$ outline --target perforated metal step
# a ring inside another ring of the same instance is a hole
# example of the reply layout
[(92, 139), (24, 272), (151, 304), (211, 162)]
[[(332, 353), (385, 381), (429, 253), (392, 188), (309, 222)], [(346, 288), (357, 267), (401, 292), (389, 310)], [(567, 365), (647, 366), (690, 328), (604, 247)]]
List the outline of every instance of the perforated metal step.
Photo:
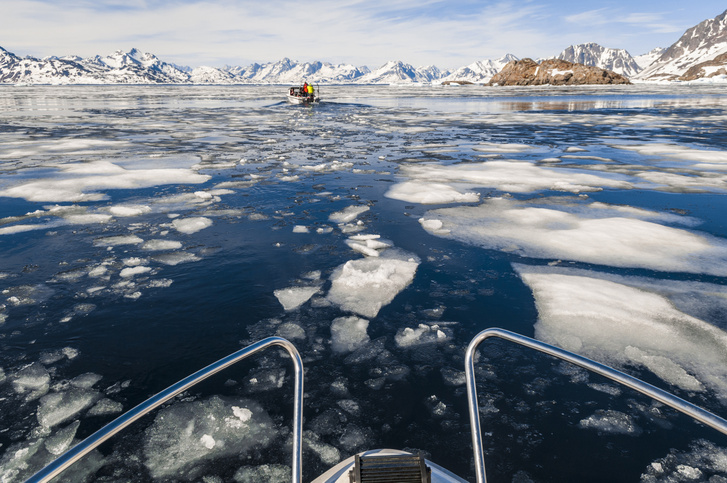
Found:
[(349, 473), (351, 483), (431, 483), (431, 470), (427, 467), (423, 457), (416, 455), (403, 455), (369, 456), (362, 457), (356, 454), (354, 467)]

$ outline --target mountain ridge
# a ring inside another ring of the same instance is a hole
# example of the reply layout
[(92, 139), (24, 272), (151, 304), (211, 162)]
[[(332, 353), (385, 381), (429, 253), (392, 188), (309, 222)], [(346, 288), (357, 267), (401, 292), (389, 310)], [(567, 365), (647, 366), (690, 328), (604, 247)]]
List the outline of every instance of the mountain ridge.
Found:
[[(11, 84), (276, 84), (294, 85), (303, 81), (325, 84), (360, 84), (465, 83), (486, 84), (510, 62), (519, 59), (510, 53), (496, 60), (484, 59), (454, 70), (441, 69), (436, 66), (415, 67), (400, 60), (390, 61), (373, 70), (348, 64), (333, 64), (326, 62), (299, 62), (286, 58), (273, 62), (218, 68), (206, 66), (191, 68), (164, 62), (154, 55), (134, 48), (127, 52), (118, 50), (110, 55), (85, 58), (74, 56), (36, 58), (29, 56), (21, 58), (0, 46), (0, 83)], [(711, 77), (727, 80), (727, 62), (722, 54), (727, 53), (727, 10), (714, 18), (705, 20), (687, 30), (676, 42), (666, 49), (658, 48), (636, 57), (631, 56), (626, 50), (607, 48), (595, 43), (571, 45), (559, 54), (557, 59), (606, 70), (640, 81), (656, 81), (697, 80)]]
[(606, 70), (631, 78), (638, 74), (642, 69), (633, 57), (624, 49), (619, 49), (607, 48), (595, 43), (585, 43), (587, 44), (572, 45), (567, 48), (556, 57), (557, 59), (580, 64), (597, 67)]
[(727, 51), (727, 10), (714, 18), (705, 20), (690, 28), (673, 44), (659, 55), (651, 65), (642, 71), (637, 77), (642, 80), (676, 80), (694, 66), (707, 62), (712, 61)]

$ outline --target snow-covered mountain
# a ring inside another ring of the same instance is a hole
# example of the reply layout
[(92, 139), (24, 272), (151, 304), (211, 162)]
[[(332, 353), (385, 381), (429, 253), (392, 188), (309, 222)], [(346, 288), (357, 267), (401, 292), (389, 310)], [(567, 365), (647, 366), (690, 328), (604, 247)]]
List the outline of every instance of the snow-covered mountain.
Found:
[(687, 30), (678, 41), (667, 49), (646, 69), (638, 75), (638, 79), (651, 80), (674, 80), (683, 75), (692, 67), (707, 62), (712, 61), (721, 54), (727, 52), (727, 10), (715, 18), (706, 20)]
[(0, 82), (7, 83), (61, 83), (65, 80), (72, 82), (94, 82), (92, 74), (74, 59), (65, 60), (52, 57), (41, 60), (31, 57), (22, 59), (10, 52), (0, 47)]
[(170, 64), (161, 61), (151, 53), (143, 53), (136, 49), (126, 52), (119, 50), (113, 54), (96, 60), (109, 68), (103, 77), (114, 79), (118, 79), (117, 83), (177, 83), (189, 81), (189, 74)]
[(305, 80), (316, 83), (344, 83), (356, 81), (368, 73), (369, 69), (365, 67), (358, 67), (348, 64), (340, 64), (336, 65), (322, 62), (301, 63), (285, 58), (277, 62), (262, 64), (256, 63), (246, 67), (227, 67), (223, 69), (235, 77), (238, 82), (252, 83), (295, 84)]
[(565, 60), (569, 62), (598, 67), (602, 69), (608, 70), (628, 77), (632, 77), (639, 73), (642, 69), (632, 56), (625, 49), (617, 49), (607, 48), (595, 43), (584, 43), (586, 44), (571, 45), (558, 55), (556, 59)]
[(435, 66), (420, 67), (416, 68), (401, 61), (390, 61), (360, 78), (356, 82), (364, 84), (398, 84), (421, 83), (430, 83), (449, 73), (449, 71), (443, 72)]
[(520, 59), (511, 54), (507, 54), (496, 60), (488, 60), (477, 61), (467, 66), (462, 67), (456, 70), (440, 79), (443, 82), (455, 82), (460, 81), (469, 82), (477, 84), (486, 84), (496, 74), (501, 71), (504, 66), (511, 61)]
[(22, 59), (0, 47), (0, 83), (66, 84), (135, 83), (170, 83), (189, 82), (190, 76), (173, 65), (162, 62), (156, 56), (133, 49), (129, 52), (118, 51), (109, 56), (84, 59), (76, 56), (36, 58), (28, 57)]
[(662, 55), (666, 49), (662, 47), (657, 47), (646, 53), (634, 57), (634, 59), (641, 69), (642, 70), (646, 69), (652, 65), (656, 59)]
[[(414, 67), (401, 61), (391, 61), (374, 70), (349, 64), (334, 64), (323, 62), (299, 62), (285, 58), (276, 62), (222, 68), (200, 67), (193, 69), (164, 62), (152, 54), (133, 49), (128, 52), (118, 51), (110, 55), (85, 58), (74, 56), (37, 58), (31, 57), (21, 58), (0, 47), (0, 83), (31, 84), (152, 84), (156, 83), (221, 84), (296, 84), (305, 80), (312, 83), (367, 84), (390, 84), (435, 83), (464, 81), (479, 84), (486, 83), (508, 63), (518, 59), (510, 54), (496, 60), (481, 60), (453, 71), (441, 70), (437, 66)], [(688, 30), (677, 42), (667, 49), (655, 49), (634, 59), (626, 50), (605, 48), (594, 43), (570, 46), (557, 57), (562, 60), (601, 68), (639, 80), (689, 80), (726, 75), (727, 67), (727, 36), (727, 11), (714, 18), (706, 20)]]
[(201, 66), (191, 70), (188, 74), (189, 76), (189, 82), (196, 84), (232, 84), (236, 82), (236, 78), (232, 73), (219, 69), (205, 66)]

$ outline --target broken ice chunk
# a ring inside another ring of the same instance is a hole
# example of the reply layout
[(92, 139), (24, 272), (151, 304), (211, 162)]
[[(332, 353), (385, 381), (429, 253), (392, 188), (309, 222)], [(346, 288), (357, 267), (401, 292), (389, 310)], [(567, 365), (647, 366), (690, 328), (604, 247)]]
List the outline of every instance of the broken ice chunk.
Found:
[(407, 254), (392, 250), (388, 250), (378, 258), (367, 258), (349, 261), (335, 270), (331, 277), (332, 283), (331, 288), (327, 296), (328, 300), (344, 309), (369, 318), (375, 317), (383, 306), (391, 302), (398, 293), (411, 283), (419, 263), (418, 259)]
[(298, 308), (310, 299), (313, 295), (317, 293), (320, 288), (316, 286), (308, 287), (291, 287), (283, 289), (275, 290), (274, 294), (283, 307), (287, 311), (291, 311)]
[(187, 234), (192, 234), (202, 230), (212, 225), (213, 223), (211, 219), (204, 217), (189, 217), (191, 218), (177, 219), (173, 220), (172, 224), (177, 231)]
[(271, 419), (256, 402), (216, 396), (205, 400), (177, 403), (159, 411), (152, 425), (146, 430), (144, 446), (145, 463), (153, 478), (176, 478), (182, 473), (206, 461), (237, 455), (244, 455), (254, 449), (268, 446), (277, 434)]
[(65, 452), (70, 446), (81, 422), (77, 420), (63, 428), (59, 430), (45, 441), (45, 448), (52, 454), (57, 456)]
[(91, 373), (87, 373), (74, 377), (70, 382), (72, 386), (83, 389), (89, 389), (91, 388), (102, 379), (102, 376), (97, 374)]
[(94, 404), (102, 396), (97, 391), (91, 390), (86, 390), (73, 387), (68, 390), (47, 394), (41, 398), (39, 407), (37, 411), (37, 419), (40, 424), (45, 427), (52, 427), (64, 422), (75, 417), (80, 413)]
[(12, 378), (12, 384), (15, 391), (19, 394), (24, 394), (29, 393), (26, 399), (29, 400), (35, 399), (47, 393), (49, 389), (50, 379), (50, 375), (44, 366), (39, 363), (35, 362), (18, 371)]
[(306, 336), (304, 329), (300, 325), (293, 323), (285, 323), (280, 325), (276, 331), (277, 336), (285, 338), (289, 340), (305, 340)]
[(123, 405), (120, 403), (107, 398), (105, 398), (100, 400), (88, 411), (87, 416), (101, 416), (120, 413), (123, 411)]
[(395, 341), (399, 347), (409, 347), (417, 345), (440, 342), (442, 342), (448, 339), (448, 335), (437, 325), (430, 326), (425, 324), (420, 324), (416, 329), (406, 328), (399, 330), (395, 336)]
[(354, 316), (348, 317), (341, 317), (334, 319), (331, 326), (332, 344), (333, 351), (339, 353), (350, 352), (369, 342), (370, 339), (367, 333), (367, 328), (370, 321)]
[(332, 213), (329, 217), (330, 221), (338, 223), (348, 223), (354, 220), (361, 214), (369, 210), (370, 208), (364, 205), (353, 205), (355, 206), (350, 206), (340, 211)]
[(156, 239), (152, 239), (144, 243), (141, 248), (148, 251), (155, 251), (174, 250), (178, 249), (182, 247), (182, 243), (178, 241), (172, 240)]
[(260, 466), (245, 466), (238, 469), (233, 478), (236, 483), (283, 483), (291, 481), (291, 468), (287, 466), (274, 464), (272, 465), (265, 464)]
[(618, 411), (610, 410), (597, 410), (593, 415), (579, 422), (580, 428), (586, 428), (595, 429), (600, 433), (620, 434), (638, 436), (643, 431), (636, 425), (632, 416)]

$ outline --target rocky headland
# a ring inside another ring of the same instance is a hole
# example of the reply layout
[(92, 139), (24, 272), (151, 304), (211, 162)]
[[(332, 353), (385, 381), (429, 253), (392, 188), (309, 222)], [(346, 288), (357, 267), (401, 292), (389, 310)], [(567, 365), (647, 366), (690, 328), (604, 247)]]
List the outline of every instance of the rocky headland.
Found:
[(528, 58), (509, 62), (503, 69), (490, 80), (489, 85), (508, 86), (557, 85), (615, 84), (630, 84), (628, 78), (610, 71), (597, 67), (574, 63), (558, 59), (548, 59), (540, 63)]

